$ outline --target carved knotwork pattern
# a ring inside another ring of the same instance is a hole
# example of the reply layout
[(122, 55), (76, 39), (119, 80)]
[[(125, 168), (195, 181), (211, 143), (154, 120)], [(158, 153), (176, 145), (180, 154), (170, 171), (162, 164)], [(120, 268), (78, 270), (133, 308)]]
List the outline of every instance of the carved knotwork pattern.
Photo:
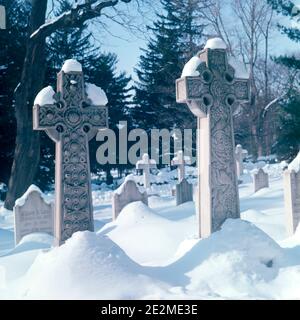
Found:
[(36, 110), (38, 119), (38, 129), (45, 129), (49, 136), (53, 138), (59, 145), (56, 155), (56, 177), (59, 187), (56, 196), (57, 201), (62, 202), (57, 206), (59, 209), (60, 233), (58, 236), (60, 244), (68, 239), (74, 232), (88, 230), (93, 230), (93, 222), (90, 177), (89, 153), (88, 142), (96, 133), (96, 128), (106, 127), (107, 123), (107, 108), (90, 105), (84, 90), (83, 74), (76, 72), (66, 74), (62, 72), (59, 74), (58, 85), (59, 92), (54, 97), (57, 101), (55, 105), (36, 106)]

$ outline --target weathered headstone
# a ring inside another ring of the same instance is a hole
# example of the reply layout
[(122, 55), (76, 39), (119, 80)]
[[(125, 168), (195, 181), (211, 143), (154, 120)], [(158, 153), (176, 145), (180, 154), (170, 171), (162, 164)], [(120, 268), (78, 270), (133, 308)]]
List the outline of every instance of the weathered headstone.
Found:
[(124, 207), (130, 203), (138, 201), (142, 201), (144, 204), (148, 205), (148, 197), (147, 192), (145, 192), (141, 193), (138, 188), (136, 184), (133, 180), (127, 180), (120, 186), (118, 190), (115, 191), (113, 195), (112, 202), (113, 220), (115, 220), (118, 216)]
[(268, 188), (269, 186), (269, 177), (267, 173), (265, 173), (263, 169), (259, 169), (257, 173), (254, 173), (253, 177), (254, 183), (254, 192), (258, 192), (260, 190), (264, 188)]
[(285, 206), (286, 224), (286, 228), (289, 236), (293, 235), (297, 228), (300, 221), (300, 153), (289, 166), (288, 169), (284, 173), (284, 192)]
[(235, 69), (229, 64), (225, 44), (220, 38), (209, 41), (203, 51), (196, 57), (192, 58), (191, 63), (185, 67), (182, 78), (176, 81), (177, 103), (187, 103), (190, 109), (198, 119), (198, 146), (197, 151), (199, 188), (198, 192), (199, 210), (199, 234), (201, 238), (206, 238), (219, 229), (227, 218), (240, 218), (240, 212), (238, 186), (235, 158), (235, 150), (232, 113), (237, 102), (248, 101), (250, 97), (250, 89), (249, 80), (236, 75)]
[(185, 157), (183, 151), (179, 151), (178, 150), (177, 155), (171, 162), (172, 167), (173, 166), (177, 166), (178, 170), (178, 181), (181, 182), (184, 178), (185, 180), (185, 167), (186, 163), (190, 163), (190, 159), (189, 157)]
[[(49, 87), (42, 90), (37, 97), (33, 109), (33, 126), (35, 130), (45, 130), (48, 135), (56, 144), (55, 181), (55, 236), (58, 244), (62, 244), (66, 240), (72, 236), (74, 232), (88, 230), (93, 231), (93, 210), (91, 192), (89, 153), (89, 147), (88, 143), (96, 134), (99, 128), (103, 128), (107, 127), (108, 112), (107, 107), (93, 100), (95, 95), (87, 96), (81, 64), (74, 60), (67, 60), (58, 75), (57, 88), (56, 94)], [(99, 97), (98, 92), (92, 91)]]
[(176, 185), (176, 205), (178, 206), (187, 202), (193, 201), (193, 185), (191, 184), (184, 178), (180, 183)]
[(0, 5), (0, 29), (6, 29), (6, 11), (4, 6), (2, 5)]
[(136, 169), (141, 170), (143, 170), (144, 183), (144, 187), (147, 189), (149, 189), (151, 185), (150, 182), (150, 169), (156, 169), (156, 161), (151, 159), (150, 159), (148, 154), (144, 154), (141, 161), (140, 159), (136, 164)]
[(286, 228), (289, 236), (292, 236), (295, 232), (297, 228), (300, 221), (300, 172), (296, 173), (293, 169), (292, 171), (288, 170), (287, 169), (284, 173), (284, 192), (285, 206), (286, 224)]
[(237, 145), (235, 151), (236, 161), (237, 171), (237, 175), (239, 179), (243, 174), (244, 170), (244, 164), (243, 162), (245, 158), (246, 158), (248, 154), (247, 150), (244, 150), (241, 145)]
[(53, 203), (45, 200), (42, 193), (40, 189), (35, 186), (30, 186), (26, 192), (21, 198), (17, 200), (13, 210), (14, 210), (15, 228), (15, 244), (18, 244), (23, 237), (29, 234), (34, 233), (47, 233), (53, 236), (54, 232), (54, 210)]

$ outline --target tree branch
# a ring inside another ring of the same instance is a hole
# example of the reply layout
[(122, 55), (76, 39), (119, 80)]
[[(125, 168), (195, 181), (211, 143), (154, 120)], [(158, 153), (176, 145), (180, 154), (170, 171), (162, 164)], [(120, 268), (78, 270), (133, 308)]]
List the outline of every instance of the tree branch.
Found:
[[(30, 37), (30, 41), (39, 41), (49, 36), (58, 29), (70, 27), (76, 27), (82, 25), (85, 21), (101, 16), (102, 10), (106, 8), (113, 7), (118, 4), (119, 0), (90, 0), (82, 4), (78, 4), (73, 8), (69, 11), (65, 12), (61, 15), (47, 22), (39, 27), (36, 31), (32, 33)], [(125, 3), (129, 3), (133, 0), (120, 0), (120, 1)]]

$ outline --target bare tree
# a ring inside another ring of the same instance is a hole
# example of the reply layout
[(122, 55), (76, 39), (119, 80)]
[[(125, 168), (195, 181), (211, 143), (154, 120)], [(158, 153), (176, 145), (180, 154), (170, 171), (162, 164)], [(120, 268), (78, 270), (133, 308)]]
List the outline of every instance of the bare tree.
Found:
[(9, 184), (9, 188), (5, 203), (5, 208), (12, 210), (16, 199), (22, 195), (33, 181), (39, 163), (40, 145), (39, 133), (32, 130), (32, 107), (34, 98), (42, 87), (44, 79), (45, 67), (45, 48), (46, 38), (58, 29), (79, 26), (85, 22), (100, 17), (103, 13), (104, 9), (109, 8), (113, 8), (120, 3), (129, 3), (133, 0), (96, 0), (74, 1), (74, 5), (72, 9), (53, 19), (46, 22), (46, 16), (48, 0), (32, 0), (32, 8), (29, 26), (29, 37), (27, 43), (26, 53), (20, 82), (15, 91), (15, 109), (17, 124), (17, 134), (14, 160)]

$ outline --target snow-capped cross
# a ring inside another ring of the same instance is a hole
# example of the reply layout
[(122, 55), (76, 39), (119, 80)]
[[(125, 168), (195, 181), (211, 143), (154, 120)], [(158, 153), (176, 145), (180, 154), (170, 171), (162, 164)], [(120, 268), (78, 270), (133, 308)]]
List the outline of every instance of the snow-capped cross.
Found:
[(228, 218), (240, 218), (240, 212), (235, 157), (235, 150), (233, 130), (233, 108), (239, 102), (247, 102), (250, 97), (250, 88), (249, 79), (238, 78), (240, 73), (229, 64), (225, 44), (220, 38), (209, 40), (203, 51), (189, 61), (184, 69), (182, 78), (176, 81), (177, 103), (187, 103), (190, 109), (198, 119), (198, 150), (197, 150), (199, 177), (198, 199), (199, 233), (202, 238), (208, 237), (213, 232), (219, 230), (224, 221)]
[(186, 163), (190, 163), (191, 162), (189, 157), (185, 157), (183, 151), (179, 151), (178, 150), (177, 155), (171, 162), (172, 167), (173, 166), (177, 166), (178, 170), (178, 181), (181, 182), (185, 177), (185, 167)]
[(52, 88), (48, 87), (42, 90), (36, 97), (33, 109), (33, 126), (35, 130), (44, 130), (48, 135), (56, 144), (55, 181), (55, 219), (56, 223), (55, 230), (55, 237), (59, 244), (61, 244), (70, 237), (74, 232), (88, 230), (93, 231), (93, 210), (91, 192), (89, 152), (89, 147), (88, 143), (96, 134), (99, 128), (107, 128), (108, 110), (104, 105), (95, 105), (94, 100), (87, 95), (81, 66), (76, 60), (67, 60), (58, 75), (57, 88), (57, 93), (55, 94)]
[(136, 169), (141, 170), (143, 170), (144, 186), (146, 189), (150, 188), (150, 169), (156, 169), (156, 161), (152, 159), (150, 159), (148, 154), (144, 154), (141, 161), (140, 159), (136, 164)]

